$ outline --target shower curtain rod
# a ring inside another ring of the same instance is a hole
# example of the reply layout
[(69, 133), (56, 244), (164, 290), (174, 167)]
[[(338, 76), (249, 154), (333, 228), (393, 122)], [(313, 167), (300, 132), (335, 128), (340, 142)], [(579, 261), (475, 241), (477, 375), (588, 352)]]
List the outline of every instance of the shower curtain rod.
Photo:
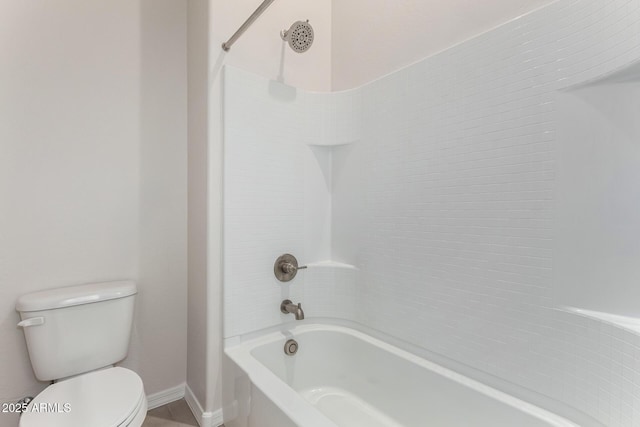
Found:
[(263, 2), (232, 36), (228, 41), (222, 44), (222, 49), (227, 52), (235, 42), (248, 28), (275, 0), (264, 0)]

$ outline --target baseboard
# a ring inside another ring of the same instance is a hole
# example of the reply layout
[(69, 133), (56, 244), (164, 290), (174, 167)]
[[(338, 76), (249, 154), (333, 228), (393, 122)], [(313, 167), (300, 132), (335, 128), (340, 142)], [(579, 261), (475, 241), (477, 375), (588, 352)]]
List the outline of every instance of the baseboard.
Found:
[(182, 384), (175, 387), (158, 392), (153, 394), (147, 395), (148, 409), (150, 410), (181, 399), (185, 396), (185, 384)]
[(221, 409), (214, 412), (205, 412), (202, 406), (188, 385), (185, 385), (185, 390), (184, 397), (195, 418), (201, 427), (217, 427), (223, 425), (223, 414)]

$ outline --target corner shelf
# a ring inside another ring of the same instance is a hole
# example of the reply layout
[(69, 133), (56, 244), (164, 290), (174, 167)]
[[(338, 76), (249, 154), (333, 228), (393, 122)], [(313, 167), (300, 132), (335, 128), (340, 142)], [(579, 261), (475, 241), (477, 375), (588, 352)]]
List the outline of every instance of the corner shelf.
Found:
[(629, 331), (640, 336), (640, 318), (618, 315), (605, 312), (584, 309), (568, 306), (562, 306), (561, 310), (571, 314), (574, 314), (594, 319), (613, 326)]

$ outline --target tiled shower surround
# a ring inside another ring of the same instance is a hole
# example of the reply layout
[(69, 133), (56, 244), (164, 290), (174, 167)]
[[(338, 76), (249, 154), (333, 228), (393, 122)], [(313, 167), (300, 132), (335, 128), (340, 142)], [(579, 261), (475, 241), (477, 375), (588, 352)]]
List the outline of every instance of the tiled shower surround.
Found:
[[(640, 426), (640, 336), (626, 329), (559, 309), (554, 278), (554, 198), (558, 119), (555, 101), (580, 85), (596, 81), (640, 61), (640, 0), (562, 0), (362, 87), (335, 94), (307, 93), (234, 69), (225, 72), (225, 337), (232, 337), (292, 320), (277, 310), (284, 297), (302, 303), (307, 317), (341, 318), (354, 321), (564, 403), (608, 426)], [(288, 251), (311, 266), (288, 285), (279, 284), (272, 275), (274, 258)]]

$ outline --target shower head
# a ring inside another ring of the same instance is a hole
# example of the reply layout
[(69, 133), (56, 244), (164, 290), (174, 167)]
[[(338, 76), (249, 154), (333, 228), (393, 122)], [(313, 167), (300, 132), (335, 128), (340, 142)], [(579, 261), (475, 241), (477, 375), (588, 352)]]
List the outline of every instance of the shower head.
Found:
[(314, 37), (314, 30), (308, 21), (297, 21), (287, 30), (283, 30), (281, 33), (281, 38), (286, 41), (287, 41), (292, 50), (298, 53), (302, 53), (307, 51), (313, 43)]

